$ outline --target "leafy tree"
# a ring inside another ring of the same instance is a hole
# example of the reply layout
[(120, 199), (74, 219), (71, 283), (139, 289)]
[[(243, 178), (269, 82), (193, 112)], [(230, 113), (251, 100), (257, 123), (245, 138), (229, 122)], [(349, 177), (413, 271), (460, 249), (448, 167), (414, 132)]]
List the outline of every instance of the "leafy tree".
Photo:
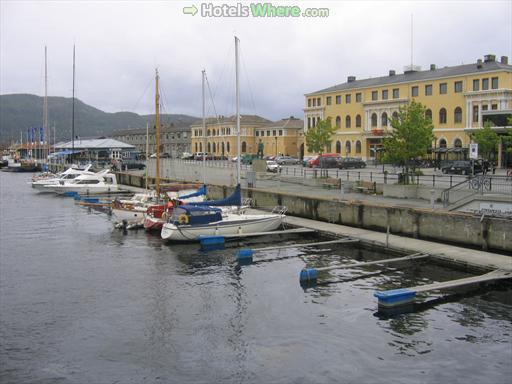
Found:
[(409, 183), (409, 168), (411, 161), (426, 154), (434, 139), (432, 121), (425, 116), (426, 109), (420, 102), (411, 101), (411, 103), (400, 108), (398, 116), (391, 119), (391, 125), (393, 129), (388, 137), (384, 138), (383, 142), (384, 154), (384, 161), (401, 164), (405, 175), (404, 181), (405, 185)]
[(306, 143), (308, 152), (321, 154), (324, 153), (326, 146), (330, 144), (332, 140), (331, 138), (337, 128), (331, 126), (331, 117), (326, 118), (328, 119), (320, 120), (315, 127), (309, 128), (305, 136)]
[(472, 138), (478, 145), (478, 151), (482, 156), (484, 158), (488, 160), (490, 159), (491, 154), (494, 154), (497, 145), (499, 141), (499, 137), (497, 133), (491, 128), (491, 122), (487, 121), (484, 125), (484, 128), (478, 130), (472, 134)]

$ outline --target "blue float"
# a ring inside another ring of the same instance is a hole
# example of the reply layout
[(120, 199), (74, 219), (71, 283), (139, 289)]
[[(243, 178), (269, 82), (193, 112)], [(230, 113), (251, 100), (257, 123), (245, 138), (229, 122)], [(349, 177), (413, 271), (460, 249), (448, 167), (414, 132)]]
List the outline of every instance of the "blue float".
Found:
[(64, 196), (73, 197), (78, 196), (76, 195), (80, 195), (77, 192), (73, 191), (67, 191), (63, 193)]
[(201, 246), (207, 248), (213, 246), (225, 245), (225, 237), (223, 236), (200, 236), (199, 238)]
[(237, 253), (237, 258), (239, 262), (248, 263), (252, 263), (253, 259), (253, 250), (251, 249), (240, 249)]
[(378, 291), (374, 293), (374, 297), (378, 298), (378, 305), (384, 307), (394, 307), (409, 304), (415, 299), (416, 295), (416, 291), (405, 288), (392, 290), (384, 291)]
[[(87, 203), (91, 203), (95, 204), (99, 203), (99, 198), (83, 198), (82, 200)], [(76, 200), (76, 197), (75, 198)]]
[(316, 283), (318, 275), (318, 270), (314, 268), (305, 268), (301, 270), (300, 275), (300, 281), (301, 283), (314, 284)]

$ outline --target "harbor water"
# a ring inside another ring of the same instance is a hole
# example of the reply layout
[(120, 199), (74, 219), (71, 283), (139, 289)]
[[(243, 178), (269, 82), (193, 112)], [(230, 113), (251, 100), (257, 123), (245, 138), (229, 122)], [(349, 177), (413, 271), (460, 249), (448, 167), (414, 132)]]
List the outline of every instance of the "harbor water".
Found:
[(0, 173), (1, 210), (0, 245), (0, 383), (385, 383), (511, 383), (512, 372), (512, 288), (507, 282), (489, 287), (451, 293), (447, 298), (433, 293), (415, 311), (391, 316), (378, 313), (374, 290), (396, 288), (469, 276), (468, 272), (458, 271), (423, 261), (410, 262), (386, 267), (376, 266), (326, 272), (321, 278), (332, 283), (306, 289), (299, 285), (299, 272), (305, 265), (317, 267), (389, 257), (376, 250), (364, 250), (353, 244), (289, 249), (258, 254), (254, 265), (238, 266), (235, 261), (237, 246), (261, 247), (321, 240), (302, 235), (249, 240), (241, 244), (229, 244), (225, 250), (202, 252), (197, 244), (164, 244), (159, 237), (140, 230), (124, 232), (116, 229), (110, 215), (75, 205), (74, 199), (36, 193), (27, 183), (32, 175)]

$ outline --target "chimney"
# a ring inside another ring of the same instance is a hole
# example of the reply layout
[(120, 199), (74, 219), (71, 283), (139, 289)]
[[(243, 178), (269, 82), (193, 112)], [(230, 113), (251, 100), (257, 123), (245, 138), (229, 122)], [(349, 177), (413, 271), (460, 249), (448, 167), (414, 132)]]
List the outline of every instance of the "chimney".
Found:
[(430, 64), (430, 69), (431, 71), (435, 71), (436, 69), (436, 65), (434, 64)]
[(508, 65), (508, 57), (506, 56), (501, 56), (501, 63), (504, 64)]
[(389, 70), (389, 76), (395, 76), (396, 73), (395, 70)]
[(482, 68), (482, 61), (483, 60), (479, 59), (477, 61), (477, 68), (480, 69)]
[(486, 63), (491, 62), (495, 62), (495, 60), (496, 56), (492, 54), (489, 54), (484, 56), (484, 62)]
[(347, 82), (351, 83), (349, 82), (354, 82), (356, 79), (356, 77), (354, 76), (348, 76), (347, 81)]

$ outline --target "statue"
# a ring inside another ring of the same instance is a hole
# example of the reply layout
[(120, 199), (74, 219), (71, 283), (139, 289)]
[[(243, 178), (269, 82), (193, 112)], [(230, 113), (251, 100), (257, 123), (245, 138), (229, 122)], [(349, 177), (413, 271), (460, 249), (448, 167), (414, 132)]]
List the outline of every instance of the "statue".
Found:
[(259, 159), (263, 159), (264, 148), (264, 144), (262, 142), (260, 138), (258, 145), (257, 156)]

